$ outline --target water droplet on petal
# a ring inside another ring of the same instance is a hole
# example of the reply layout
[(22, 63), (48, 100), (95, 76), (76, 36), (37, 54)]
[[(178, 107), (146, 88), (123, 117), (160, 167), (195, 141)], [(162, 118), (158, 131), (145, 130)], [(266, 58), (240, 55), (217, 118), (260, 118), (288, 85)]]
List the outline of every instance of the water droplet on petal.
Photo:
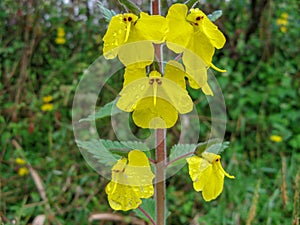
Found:
[(145, 88), (147, 86), (145, 84), (141, 84), (139, 87), (142, 92)]

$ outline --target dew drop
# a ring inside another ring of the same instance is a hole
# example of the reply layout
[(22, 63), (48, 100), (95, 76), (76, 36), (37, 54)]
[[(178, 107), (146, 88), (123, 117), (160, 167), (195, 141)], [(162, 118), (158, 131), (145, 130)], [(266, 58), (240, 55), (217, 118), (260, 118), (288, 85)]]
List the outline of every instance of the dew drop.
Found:
[(142, 92), (145, 88), (147, 86), (145, 84), (141, 84), (139, 87)]

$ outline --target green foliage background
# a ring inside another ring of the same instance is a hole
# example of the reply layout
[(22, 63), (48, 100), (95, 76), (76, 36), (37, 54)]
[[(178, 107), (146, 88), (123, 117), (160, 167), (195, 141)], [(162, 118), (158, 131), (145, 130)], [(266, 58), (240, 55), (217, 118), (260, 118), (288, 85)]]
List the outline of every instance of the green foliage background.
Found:
[[(107, 181), (90, 168), (81, 156), (73, 138), (71, 119), (72, 100), (74, 92), (83, 72), (102, 52), (102, 39), (107, 25), (95, 1), (25, 0), (16, 1), (2, 0), (0, 4), (0, 144), (0, 219), (5, 224), (31, 224), (38, 215), (47, 215), (46, 224), (98, 224), (99, 221), (89, 221), (93, 213), (113, 212), (108, 206), (104, 190)], [(230, 173), (236, 176), (236, 180), (225, 180), (224, 193), (215, 201), (206, 204), (199, 193), (194, 192), (186, 168), (167, 181), (168, 207), (171, 214), (168, 218), (168, 224), (299, 224), (300, 138), (300, 97), (300, 58), (299, 17), (300, 3), (296, 0), (271, 0), (255, 1), (237, 0), (225, 1), (217, 0), (197, 5), (207, 13), (222, 9), (224, 14), (216, 23), (226, 36), (227, 42), (224, 49), (218, 51), (214, 58), (215, 64), (222, 68), (226, 68), (228, 72), (224, 74), (215, 74), (225, 97), (228, 120), (225, 140), (230, 141), (230, 147), (222, 155), (224, 168)], [(17, 172), (20, 166), (14, 162), (17, 157), (24, 158), (38, 173), (44, 187), (47, 199), (42, 197), (31, 174), (20, 177)], [(208, 104), (201, 92), (191, 90), (191, 95), (202, 100), (197, 103), (197, 108), (201, 113), (200, 118), (206, 126), (200, 132), (199, 137), (204, 140), (210, 129)], [(99, 105), (103, 105), (115, 98), (122, 86), (122, 76), (108, 82), (106, 97), (99, 100)], [(97, 126), (101, 131), (101, 137), (114, 139), (109, 119), (104, 118)], [(53, 95), (54, 110), (47, 112), (41, 111), (42, 99), (45, 95)], [(66, 43), (60, 46), (55, 43), (58, 27), (63, 27), (66, 33)], [(132, 218), (137, 215), (130, 213), (122, 213), (124, 222), (106, 222), (101, 224), (135, 224)], [(176, 142), (180, 131), (175, 127), (168, 131), (168, 145), (172, 146)], [(287, 32), (283, 33), (276, 21), (284, 13), (288, 14)], [(117, 1), (105, 1), (108, 8), (118, 12), (125, 12)], [(149, 1), (135, 1), (143, 11), (149, 11)], [(165, 16), (169, 5), (176, 1), (162, 1), (162, 12)], [(270, 135), (279, 135), (283, 137), (283, 142), (277, 143), (270, 141)], [(133, 127), (133, 131), (140, 135), (145, 135), (137, 129)]]

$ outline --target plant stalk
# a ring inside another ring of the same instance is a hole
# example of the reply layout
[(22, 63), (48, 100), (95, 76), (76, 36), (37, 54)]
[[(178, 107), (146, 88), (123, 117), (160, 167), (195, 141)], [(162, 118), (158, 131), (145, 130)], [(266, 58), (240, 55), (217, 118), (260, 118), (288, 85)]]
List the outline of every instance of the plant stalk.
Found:
[[(156, 136), (156, 176), (155, 189), (156, 211), (156, 225), (166, 225), (166, 220), (165, 216), (166, 214), (166, 198), (165, 200), (166, 192), (165, 176), (166, 160), (167, 153), (166, 150), (166, 141), (165, 143), (166, 135), (166, 129), (157, 129), (155, 134)], [(162, 60), (163, 58), (162, 53), (162, 49), (160, 45), (155, 45), (155, 53), (156, 59), (160, 67), (160, 72), (164, 71), (163, 70), (162, 65)], [(160, 0), (151, 0), (151, 15), (161, 15), (160, 6)]]
[(156, 132), (156, 182), (155, 187), (156, 209), (156, 224), (159, 225), (165, 225), (165, 219), (166, 203), (165, 199), (166, 193), (165, 176), (166, 160), (166, 145), (165, 141), (166, 129), (157, 129)]

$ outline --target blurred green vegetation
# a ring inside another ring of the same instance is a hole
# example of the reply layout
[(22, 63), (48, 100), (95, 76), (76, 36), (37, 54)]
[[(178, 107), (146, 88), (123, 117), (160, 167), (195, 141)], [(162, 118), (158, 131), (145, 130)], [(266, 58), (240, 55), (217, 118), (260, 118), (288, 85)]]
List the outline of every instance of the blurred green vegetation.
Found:
[[(82, 157), (74, 141), (71, 120), (72, 97), (84, 70), (101, 54), (102, 38), (107, 25), (101, 14), (96, 1), (24, 0), (17, 1), (3, 0), (0, 3), (0, 81), (0, 141), (1, 145), (0, 160), (0, 218), (4, 224), (31, 224), (38, 215), (46, 215), (46, 224), (123, 224), (136, 216), (132, 213), (116, 213), (124, 216), (124, 222), (107, 222), (91, 221), (94, 213), (113, 212), (108, 206), (104, 190), (107, 181), (90, 168)], [(225, 1), (217, 0), (197, 5), (207, 13), (222, 9), (224, 14), (216, 23), (228, 39), (225, 48), (217, 52), (214, 58), (215, 64), (221, 68), (226, 68), (228, 72), (223, 74), (215, 74), (221, 87), (226, 103), (228, 120), (225, 140), (230, 141), (230, 147), (222, 155), (224, 168), (231, 174), (237, 176), (235, 180), (225, 180), (224, 191), (216, 201), (206, 203), (199, 193), (194, 192), (186, 168), (167, 181), (168, 207), (171, 213), (168, 219), (168, 224), (292, 224), (299, 224), (300, 140), (300, 100), (299, 33), (300, 27), (299, 0), (265, 0), (259, 1), (233, 0)], [(192, 91), (192, 95), (203, 100), (198, 102), (197, 107), (201, 113), (200, 117), (205, 125), (199, 135), (203, 140), (207, 136), (210, 127), (208, 102), (200, 91)], [(101, 98), (99, 105), (103, 105), (113, 99), (121, 88), (123, 79), (119, 77), (107, 84), (107, 99)], [(101, 137), (112, 138), (110, 120), (104, 119), (99, 126)], [(30, 173), (23, 176), (17, 173), (22, 166), (15, 162), (15, 158), (24, 158), (29, 165)], [(53, 96), (53, 110), (42, 111), (43, 97), (48, 95)], [(177, 142), (179, 131), (176, 126), (168, 131), (169, 146)], [(108, 7), (118, 12), (125, 11), (116, 1), (106, 1)], [(135, 1), (143, 11), (149, 11), (149, 1)], [(168, 8), (174, 1), (162, 1), (162, 14), (166, 14)], [(283, 139), (282, 143), (270, 141), (270, 135), (280, 135)], [(61, 44), (56, 43), (56, 39), (61, 36), (65, 38), (65, 42)], [(64, 29), (65, 35), (59, 34), (58, 29)], [(42, 186), (45, 190), (45, 194), (40, 190)]]

